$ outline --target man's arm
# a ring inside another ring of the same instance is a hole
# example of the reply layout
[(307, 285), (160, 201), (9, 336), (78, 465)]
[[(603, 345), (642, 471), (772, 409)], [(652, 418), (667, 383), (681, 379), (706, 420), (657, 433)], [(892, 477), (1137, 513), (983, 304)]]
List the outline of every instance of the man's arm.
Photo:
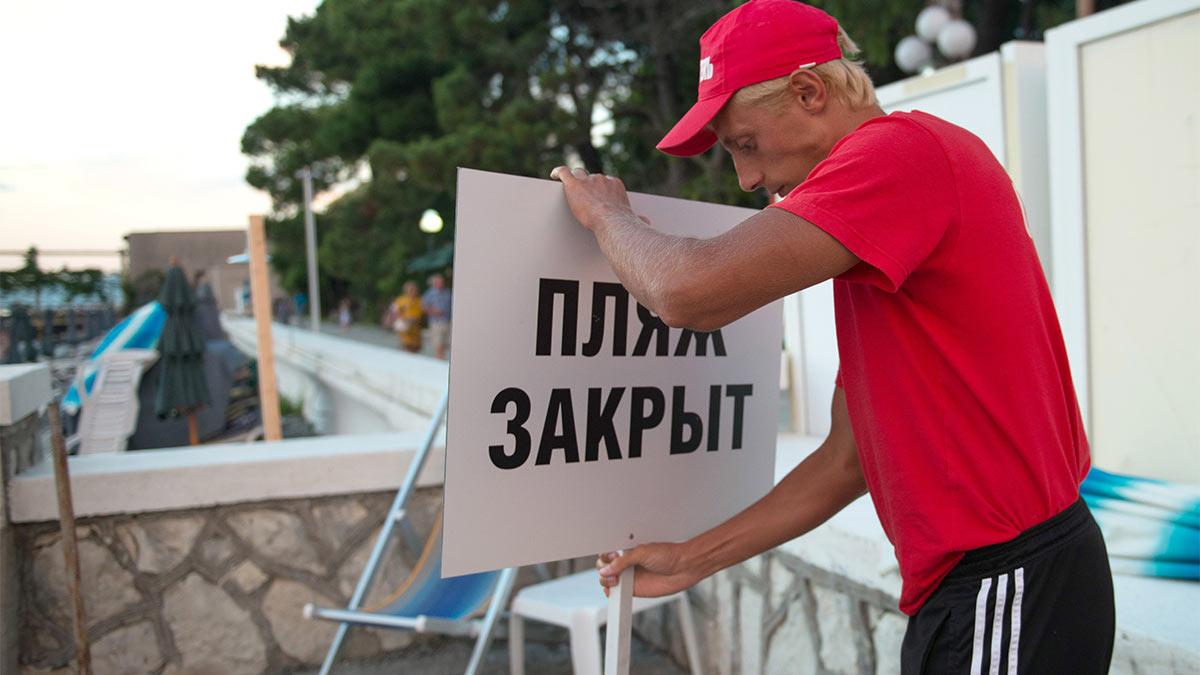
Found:
[(569, 204), (580, 223), (594, 233), (601, 249), (624, 286), (641, 303), (658, 314), (667, 325), (703, 330), (717, 329), (770, 302), (843, 273), (860, 260), (833, 237), (806, 220), (780, 209), (765, 209), (725, 233), (708, 239), (675, 236), (656, 231), (632, 212), (623, 184), (616, 178), (557, 167), (550, 176), (563, 182)]
[(705, 577), (804, 534), (824, 522), (867, 490), (851, 429), (843, 390), (837, 387), (833, 396), (831, 432), (821, 446), (797, 466), (764, 497), (722, 524), (681, 544), (645, 544), (627, 551), (619, 557), (609, 553), (598, 561), (603, 587), (613, 586), (619, 573), (631, 565), (636, 565), (634, 595), (649, 597), (667, 595), (690, 587)]

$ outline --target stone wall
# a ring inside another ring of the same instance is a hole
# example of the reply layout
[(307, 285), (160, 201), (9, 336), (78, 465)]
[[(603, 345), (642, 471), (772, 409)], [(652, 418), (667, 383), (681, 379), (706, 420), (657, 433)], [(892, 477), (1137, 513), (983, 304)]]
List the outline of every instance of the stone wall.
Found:
[[(793, 675), (893, 675), (899, 672), (900, 646), (907, 618), (898, 611), (894, 597), (813, 565), (776, 549), (704, 580), (689, 592), (705, 662), (705, 672), (720, 675), (788, 674)], [(665, 606), (637, 616), (634, 625), (639, 635), (658, 647), (669, 651), (678, 664), (687, 664), (677, 617)]]
[(47, 451), (41, 442), (41, 418), (37, 413), (32, 413), (11, 424), (0, 424), (0, 673), (12, 672), (17, 667), (19, 648), (19, 636), (17, 628), (20, 603), (20, 578), (18, 572), (18, 556), (13, 529), (9, 519), (7, 486), (9, 478), (37, 462)]
[(49, 454), (49, 449), (42, 439), (43, 434), (41, 415), (33, 413), (10, 425), (0, 425), (0, 453), (2, 457), (1, 463), (4, 481), (36, 464)]
[[(338, 624), (304, 619), (300, 613), (307, 602), (329, 607), (345, 607), (355, 588), (395, 492), (253, 503), (191, 510), (81, 519), (77, 525), (83, 589), (94, 674), (218, 673), (228, 675), (284, 672), (322, 662)], [(21, 580), (20, 673), (73, 673), (74, 650), (61, 540), (57, 522), (15, 526)], [(440, 488), (418, 489), (409, 504), (412, 531), (392, 539), (403, 543), (384, 557), (387, 562), (365, 603), (368, 607), (384, 598), (406, 578), (441, 508)], [(415, 637), (405, 632), (356, 628), (341, 651), (344, 659), (362, 658), (407, 646)]]

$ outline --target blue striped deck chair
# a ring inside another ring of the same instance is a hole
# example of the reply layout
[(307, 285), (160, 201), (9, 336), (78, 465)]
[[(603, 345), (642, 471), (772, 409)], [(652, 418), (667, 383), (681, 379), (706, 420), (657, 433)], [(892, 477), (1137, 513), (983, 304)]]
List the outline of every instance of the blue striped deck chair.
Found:
[(347, 609), (320, 608), (308, 603), (304, 609), (305, 618), (335, 621), (341, 624), (320, 670), (320, 675), (329, 675), (350, 625), (367, 626), (471, 637), (477, 639), (465, 674), (475, 675), (489, 645), (496, 622), (507, 604), (516, 575), (516, 568), (447, 578), (441, 576), (442, 518), (440, 513), (411, 574), (389, 597), (372, 607), (362, 608), (362, 602), (370, 590), (395, 525), (405, 519), (404, 509), (444, 417), (448, 399), (444, 396), (385, 521)]

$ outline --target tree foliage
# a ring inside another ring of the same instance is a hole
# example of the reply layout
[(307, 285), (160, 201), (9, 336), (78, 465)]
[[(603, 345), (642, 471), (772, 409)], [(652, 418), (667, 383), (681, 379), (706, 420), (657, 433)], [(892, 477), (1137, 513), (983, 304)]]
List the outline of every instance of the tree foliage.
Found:
[(121, 313), (127, 315), (146, 303), (156, 300), (160, 293), (165, 280), (166, 270), (162, 268), (150, 268), (143, 271), (136, 277), (128, 275), (122, 275), (120, 282), (124, 300), (121, 309)]
[(103, 301), (108, 301), (107, 291), (104, 285), (104, 273), (98, 269), (70, 270), (64, 266), (60, 271), (46, 271), (41, 269), (38, 262), (38, 250), (34, 247), (30, 247), (25, 254), (23, 265), (16, 270), (0, 271), (0, 291), (33, 291), (37, 300), (34, 305), (40, 306), (41, 291), (58, 287), (65, 293), (67, 303), (77, 297), (96, 296)]
[[(451, 241), (457, 166), (544, 178), (553, 167), (573, 159), (590, 170), (620, 175), (632, 190), (744, 205), (765, 205), (765, 195), (742, 193), (725, 153), (717, 148), (695, 158), (673, 159), (655, 151), (653, 146), (695, 100), (699, 34), (739, 2), (728, 0), (477, 0), (324, 0), (312, 16), (291, 18), (280, 43), (293, 57), (285, 67), (259, 67), (256, 75), (275, 91), (277, 105), (246, 128), (241, 148), (252, 160), (247, 182), (271, 194), (274, 211), (267, 224), (274, 265), (288, 290), (301, 290), (307, 285), (299, 169), (310, 167), (317, 192), (339, 185), (357, 185), (334, 201), (317, 221), (322, 299), (328, 309), (342, 296), (366, 302), (370, 313), (417, 273), (408, 269), (408, 260)], [(816, 0), (812, 2), (838, 18), (861, 48), (863, 61), (878, 85), (902, 77), (891, 58), (897, 41), (911, 33), (921, 0)], [(1028, 11), (1009, 7), (1059, 6), (1067, 0), (1029, 0), (1023, 3), (983, 0), (963, 3), (969, 18), (1003, 16), (1004, 26), (982, 36), (988, 40), (1006, 39), (1030, 23)], [(426, 208), (435, 208), (445, 217), (446, 231), (429, 237), (415, 227)]]

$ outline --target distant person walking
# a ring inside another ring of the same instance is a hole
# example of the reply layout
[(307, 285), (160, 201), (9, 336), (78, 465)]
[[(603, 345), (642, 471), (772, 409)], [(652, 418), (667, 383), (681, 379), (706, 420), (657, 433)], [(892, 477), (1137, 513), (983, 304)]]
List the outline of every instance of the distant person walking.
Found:
[(430, 288), (426, 291), (422, 298), (422, 303), (429, 322), (429, 337), (434, 349), (436, 357), (440, 359), (445, 359), (450, 337), (451, 305), (451, 291), (445, 287), (445, 278), (440, 274), (434, 274), (429, 279)]
[(344, 335), (349, 335), (350, 327), (352, 320), (352, 311), (351, 302), (348, 298), (344, 298), (339, 302), (338, 321)]
[(293, 301), (295, 309), (297, 321), (298, 323), (302, 321), (304, 316), (308, 310), (308, 295), (302, 291), (299, 291), (293, 297)]
[(398, 347), (409, 352), (416, 353), (420, 351), (422, 346), (421, 321), (423, 313), (422, 299), (419, 295), (419, 288), (416, 282), (410, 281), (404, 284), (402, 295), (397, 297), (390, 307), (385, 319), (385, 324), (391, 328), (397, 335)]
[(287, 325), (291, 325), (292, 313), (292, 304), (286, 297), (279, 297), (274, 299), (273, 304), (273, 311), (276, 321)]
[(244, 279), (240, 288), (238, 297), (240, 302), (237, 308), (239, 314), (252, 314), (251, 293), (251, 288), (249, 279)]

